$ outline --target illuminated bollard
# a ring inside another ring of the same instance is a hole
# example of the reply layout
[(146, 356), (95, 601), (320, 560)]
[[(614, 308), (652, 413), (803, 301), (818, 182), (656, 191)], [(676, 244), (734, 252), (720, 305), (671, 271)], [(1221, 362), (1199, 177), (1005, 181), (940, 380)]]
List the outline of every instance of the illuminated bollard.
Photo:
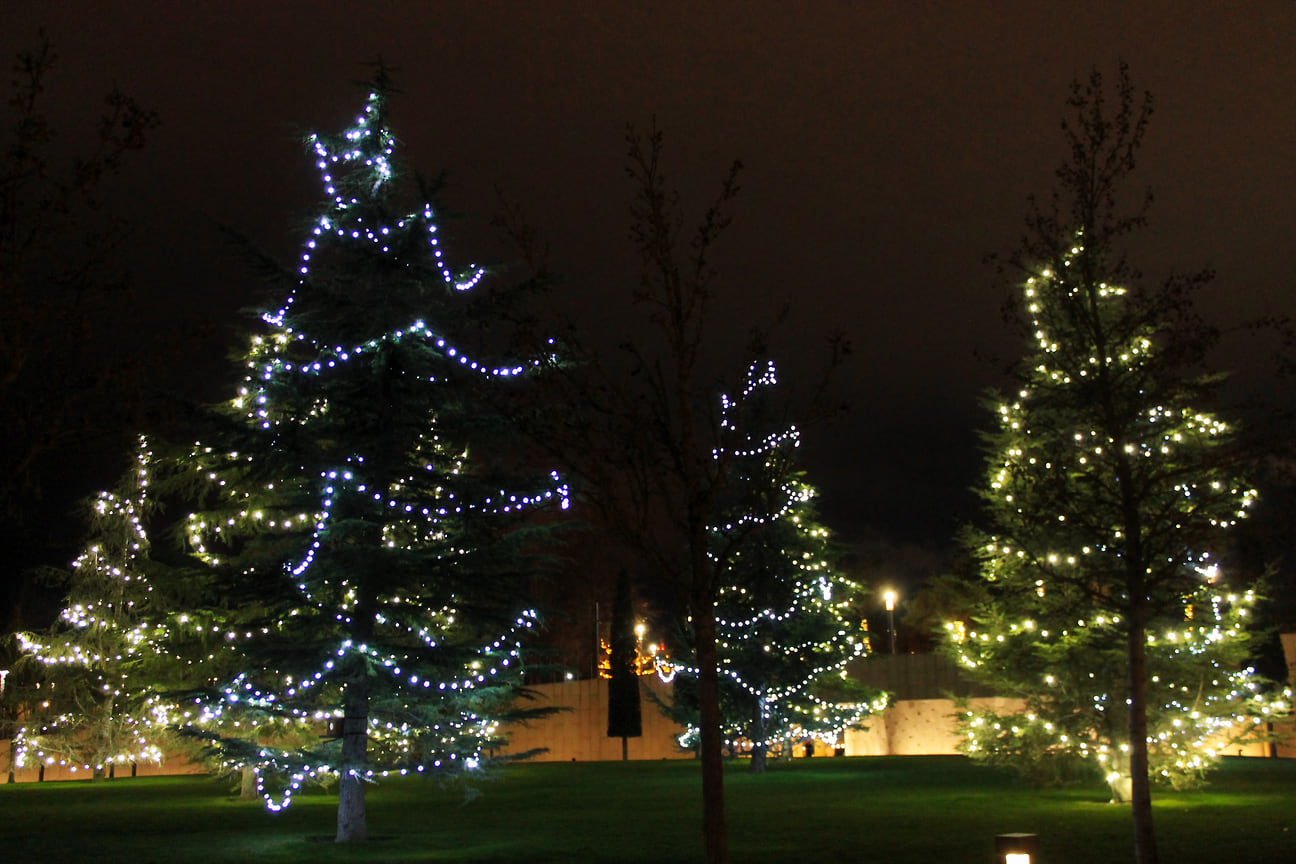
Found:
[(996, 836), (995, 842), (996, 864), (1039, 864), (1038, 853), (1038, 836), (1034, 834), (1018, 833), (1010, 833)]

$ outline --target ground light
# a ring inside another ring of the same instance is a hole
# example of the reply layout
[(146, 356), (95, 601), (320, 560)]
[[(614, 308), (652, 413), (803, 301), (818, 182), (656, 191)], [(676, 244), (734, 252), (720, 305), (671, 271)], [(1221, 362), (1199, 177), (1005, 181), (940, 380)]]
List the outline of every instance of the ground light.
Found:
[(1038, 857), (1038, 835), (1023, 833), (1009, 833), (997, 835), (995, 840), (996, 864), (1039, 864)]

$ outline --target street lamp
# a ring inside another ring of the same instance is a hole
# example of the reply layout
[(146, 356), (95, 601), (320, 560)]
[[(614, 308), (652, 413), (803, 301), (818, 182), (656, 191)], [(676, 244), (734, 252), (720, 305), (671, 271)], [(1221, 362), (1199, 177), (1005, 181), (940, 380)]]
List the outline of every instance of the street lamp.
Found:
[(643, 640), (646, 633), (646, 623), (640, 622), (635, 625), (634, 631), (636, 635), (635, 658), (634, 666), (636, 675), (644, 673), (645, 657), (643, 649)]
[(887, 590), (884, 594), (885, 604), (888, 615), (888, 624), (890, 648), (890, 652), (893, 656), (896, 652), (896, 634), (894, 622), (894, 610), (897, 597), (897, 593), (893, 590)]

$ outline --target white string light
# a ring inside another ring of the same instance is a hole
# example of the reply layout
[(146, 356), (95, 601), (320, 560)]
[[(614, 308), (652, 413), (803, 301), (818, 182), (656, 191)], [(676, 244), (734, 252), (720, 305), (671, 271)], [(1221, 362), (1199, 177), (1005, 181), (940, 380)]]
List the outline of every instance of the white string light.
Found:
[[(827, 682), (844, 678), (847, 664), (867, 654), (866, 638), (848, 619), (854, 585), (835, 573), (822, 554), (828, 543), (828, 531), (802, 521), (814, 494), (809, 486), (792, 478), (771, 482), (771, 465), (784, 464), (801, 440), (795, 425), (759, 435), (747, 430), (759, 391), (778, 383), (773, 362), (750, 365), (740, 396), (721, 395), (722, 442), (711, 454), (723, 466), (737, 489), (770, 487), (765, 509), (736, 512), (708, 528), (712, 540), (708, 555), (726, 581), (719, 590), (715, 608), (718, 669), (723, 685), (743, 694), (761, 715), (764, 738), (753, 743), (752, 735), (760, 736), (749, 716), (726, 716), (722, 732), (730, 743), (762, 744), (785, 737), (811, 737), (835, 745), (842, 733), (886, 706), (885, 695), (859, 701), (836, 702), (820, 696)], [(662, 655), (655, 658), (659, 678), (668, 683), (678, 675), (697, 678), (699, 669)], [(759, 527), (767, 532), (754, 541), (733, 551), (736, 538)], [(760, 555), (758, 585), (748, 581), (758, 574), (746, 568), (746, 556)], [(682, 737), (682, 742), (693, 742), (699, 730), (691, 726)], [(756, 661), (750, 655), (753, 646), (760, 646), (762, 656)], [(786, 526), (786, 531), (771, 533), (776, 525)]]
[[(285, 579), (296, 599), (260, 632), (226, 634), (237, 650), (256, 657), (263, 637), (279, 645), (288, 633), (314, 644), (310, 657), (247, 668), (221, 679), (215, 698), (195, 700), (184, 723), (219, 740), (229, 768), (252, 767), (267, 808), (281, 811), (304, 784), (346, 773), (365, 780), (411, 771), (464, 772), (483, 765), (499, 730), (488, 712), (492, 703), (511, 701), (520, 675), (523, 639), (537, 621), (529, 609), (500, 622), (494, 636), (478, 636), (487, 621), (480, 598), (462, 595), (440, 571), (472, 573), (479, 551), (465, 526), (516, 518), (541, 507), (569, 508), (569, 485), (554, 471), (526, 490), (488, 489), (463, 443), (451, 444), (435, 412), (410, 438), (402, 472), (391, 469), (392, 454), (375, 439), (372, 452), (343, 453), (258, 482), (257, 459), (285, 436), (319, 436), (326, 450), (339, 438), (360, 449), (369, 445), (338, 416), (358, 407), (329, 398), (335, 392), (371, 394), (376, 370), (401, 357), (400, 387), (444, 391), (447, 404), (460, 400), (453, 375), (464, 373), (497, 381), (519, 377), (543, 361), (492, 363), (465, 350), (418, 311), (474, 289), (487, 274), (480, 266), (457, 272), (446, 261), (430, 204), (385, 224), (374, 215), (389, 212), (395, 140), (385, 126), (382, 94), (372, 93), (355, 124), (334, 141), (315, 134), (309, 140), (326, 196), (325, 212), (315, 220), (300, 257), (295, 288), (277, 309), (261, 317), (269, 331), (250, 340), (242, 386), (230, 406), (263, 441), (248, 452), (226, 452), (199, 442), (189, 453), (190, 464), (208, 479), (217, 497), (213, 507), (190, 514), (186, 531), (192, 550), (213, 566), (235, 560), (247, 537), (276, 538), (272, 563), (250, 561), (244, 579)], [(318, 310), (357, 269), (348, 262), (382, 260), (380, 279), (391, 277), (400, 307), (416, 310), (391, 327), (380, 326), (381, 316), (338, 322), (336, 309)], [(347, 681), (361, 669), (372, 695), (366, 725), (368, 765), (344, 767), (338, 742), (319, 738), (322, 728), (342, 722)], [(385, 566), (399, 570), (416, 560), (426, 573), (419, 578), (374, 579), (347, 569), (352, 544), (385, 556)], [(320, 336), (322, 319), (356, 335), (371, 324), (368, 336)], [(502, 597), (492, 604), (490, 616), (519, 598)]]

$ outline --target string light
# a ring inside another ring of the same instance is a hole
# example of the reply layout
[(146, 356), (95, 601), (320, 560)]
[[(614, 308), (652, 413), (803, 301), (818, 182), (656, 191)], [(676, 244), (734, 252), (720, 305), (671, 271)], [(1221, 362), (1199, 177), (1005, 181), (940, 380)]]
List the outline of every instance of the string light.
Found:
[(1136, 555), (1143, 603), (1153, 611), (1146, 626), (1148, 746), (1152, 774), (1179, 785), (1193, 783), (1230, 745), (1255, 738), (1260, 721), (1290, 710), (1291, 691), (1269, 692), (1247, 661), (1254, 592), (1229, 592), (1209, 548), (1252, 509), (1257, 494), (1232, 475), (1229, 460), (1212, 457), (1231, 441), (1228, 424), (1186, 405), (1195, 387), (1170, 382), (1159, 364), (1156, 323), (1140, 318), (1125, 289), (1102, 282), (1087, 285), (1078, 276), (1092, 268), (1071, 265), (1087, 254), (1080, 234), (1058, 268), (1043, 270), (1024, 285), (1024, 304), (1031, 318), (1035, 346), (1018, 393), (997, 406), (998, 431), (992, 438), (987, 498), (996, 529), (979, 542), (979, 556), (991, 599), (967, 626), (949, 622), (949, 650), (970, 674), (1025, 700), (1021, 711), (967, 710), (962, 717), (965, 752), (1040, 772), (1067, 756), (1097, 766), (1116, 788), (1128, 779), (1128, 692), (1125, 649), (1134, 584), (1125, 578)]
[(164, 655), (170, 622), (151, 612), (152, 587), (141, 565), (151, 550), (143, 515), (149, 509), (152, 455), (148, 441), (142, 437), (137, 440), (134, 464), (117, 491), (101, 491), (92, 504), (98, 530), (92, 544), (73, 561), (68, 604), (47, 634), (17, 633), (17, 641), (24, 656), (42, 667), (35, 687), (40, 697), (30, 708), (12, 741), (16, 767), (33, 764), (99, 772), (115, 765), (162, 762), (165, 749), (173, 742), (166, 728), (171, 707), (147, 682), (124, 671)]
[[(846, 729), (859, 726), (866, 717), (885, 708), (886, 696), (855, 692), (844, 679), (847, 665), (867, 654), (867, 637), (852, 622), (851, 606), (860, 588), (834, 571), (825, 554), (829, 532), (812, 522), (813, 489), (793, 476), (784, 479), (772, 466), (791, 464), (790, 454), (801, 444), (796, 426), (756, 432), (759, 393), (778, 382), (773, 362), (750, 366), (740, 396), (721, 395), (722, 442), (711, 455), (731, 479), (738, 500), (760, 500), (763, 506), (742, 505), (710, 528), (709, 556), (721, 580), (715, 607), (718, 669), (723, 689), (729, 693), (722, 731), (729, 745), (766, 747), (770, 741), (813, 738), (835, 746)], [(699, 669), (661, 653), (655, 657), (658, 675), (668, 684), (678, 675), (696, 679)], [(690, 724), (680, 742), (691, 747), (700, 730)]]
[[(267, 330), (249, 340), (243, 381), (229, 407), (257, 442), (235, 450), (197, 442), (186, 462), (211, 488), (213, 505), (190, 513), (185, 531), (192, 552), (213, 567), (238, 568), (240, 580), (284, 586), (254, 628), (231, 627), (228, 640), (246, 661), (236, 672), (215, 676), (209, 695), (195, 698), (180, 724), (208, 742), (228, 770), (250, 769), (268, 809), (283, 810), (303, 785), (337, 778), (374, 779), (408, 771), (462, 774), (487, 764), (500, 733), (493, 715), (513, 701), (520, 678), (524, 640), (538, 620), (532, 610), (501, 614), (520, 602), (518, 594), (488, 597), (479, 581), (516, 570), (493, 559), (522, 542), (508, 534), (519, 518), (542, 508), (568, 509), (571, 490), (557, 472), (547, 472), (516, 491), (489, 484), (468, 449), (460, 418), (464, 374), (498, 387), (541, 365), (542, 359), (502, 362), (475, 355), (454, 341), (452, 307), (487, 277), (481, 266), (458, 270), (448, 265), (430, 204), (391, 219), (398, 169), (381, 93), (373, 92), (353, 125), (335, 139), (313, 134), (308, 140), (326, 198), (300, 254), (296, 286), (279, 307), (261, 316)], [(366, 737), (364, 764), (355, 764), (344, 742), (357, 733)], [(345, 707), (361, 680), (366, 697), (354, 717)]]

